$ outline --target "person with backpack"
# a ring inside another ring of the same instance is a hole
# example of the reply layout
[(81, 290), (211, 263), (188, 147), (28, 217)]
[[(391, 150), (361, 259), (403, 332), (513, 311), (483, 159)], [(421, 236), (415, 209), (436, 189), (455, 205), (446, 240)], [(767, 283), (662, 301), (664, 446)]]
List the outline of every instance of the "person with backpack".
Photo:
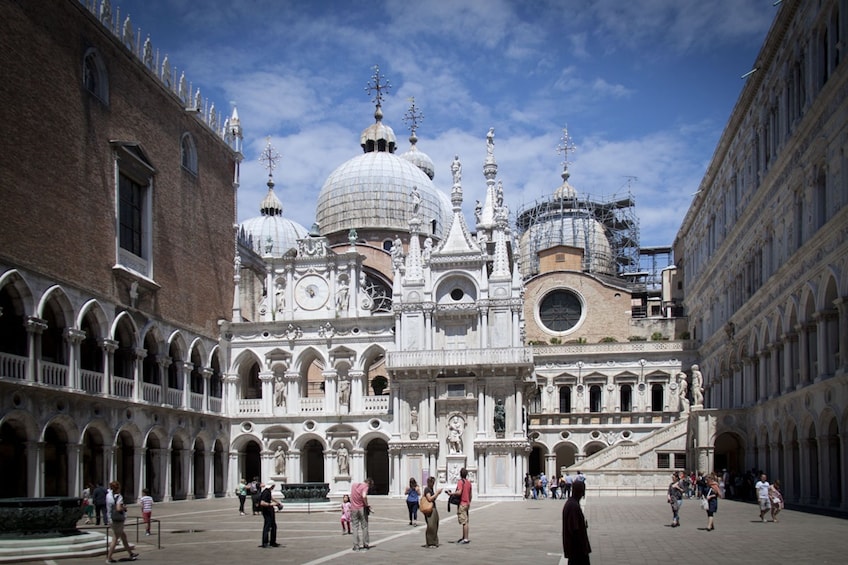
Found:
[(252, 482), (248, 486), (248, 490), (252, 500), (252, 515), (256, 515), (262, 512), (259, 505), (260, 501), (261, 489), (261, 484), (258, 476), (255, 476)]
[(683, 473), (673, 472), (672, 476), (672, 480), (668, 488), (667, 497), (667, 502), (670, 504), (673, 515), (673, 519), (671, 527), (680, 527), (679, 512), (680, 508), (682, 505), (682, 500), (684, 489), (682, 485), (684, 475)]
[(470, 505), (472, 498), (472, 488), (470, 483), (467, 479), (468, 473), (467, 469), (463, 467), (460, 471), (460, 479), (453, 494), (459, 496), (459, 504), (457, 508), (457, 516), (458, 522), (462, 527), (462, 537), (455, 543), (462, 544), (466, 544), (470, 543), (469, 536), (469, 515)]
[(126, 506), (121, 491), (121, 486), (119, 482), (113, 481), (110, 485), (110, 490), (114, 500), (111, 511), (110, 520), (113, 533), (112, 539), (107, 551), (106, 563), (115, 563), (113, 556), (119, 539), (120, 539), (131, 560), (136, 560), (138, 555), (131, 550), (124, 528), (126, 517)]
[(248, 486), (244, 478), (241, 478), (238, 485), (235, 490), (235, 493), (239, 500), (239, 512), (241, 516), (245, 516), (244, 506), (248, 492)]

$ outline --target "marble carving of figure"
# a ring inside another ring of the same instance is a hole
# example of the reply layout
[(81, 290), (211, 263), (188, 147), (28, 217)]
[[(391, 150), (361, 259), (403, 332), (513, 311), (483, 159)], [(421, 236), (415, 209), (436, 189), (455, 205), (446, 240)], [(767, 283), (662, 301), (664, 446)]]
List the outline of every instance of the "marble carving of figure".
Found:
[(703, 378), (698, 365), (692, 365), (692, 382), (693, 404), (697, 406), (702, 406), (704, 401), (703, 390)]
[(277, 378), (274, 386), (275, 402), (276, 406), (281, 407), (285, 404), (286, 397), (285, 394), (285, 384), (281, 378)]
[(494, 409), (494, 426), (495, 432), (505, 432), (505, 409), (503, 404), (503, 400), (499, 399)]
[(688, 385), (685, 373), (682, 372), (677, 375), (679, 387), (679, 395), (681, 412), (685, 413), (689, 411), (689, 407), (690, 405), (688, 397)]
[(349, 453), (347, 448), (343, 445), (338, 448), (337, 453), (338, 471), (340, 475), (349, 475)]
[(458, 155), (455, 155), (454, 161), (452, 162), (451, 167), (452, 176), (454, 185), (459, 185), (461, 182), (461, 174), (462, 166), (460, 161)]
[(349, 401), (350, 383), (346, 380), (340, 380), (339, 385), (338, 397), (340, 405), (348, 405)]
[(450, 420), (448, 426), (448, 434), (447, 441), (450, 454), (458, 454), (463, 453), (463, 444), (462, 435), (464, 426), (462, 418), (455, 414)]
[(412, 408), (410, 412), (410, 425), (411, 431), (416, 432), (418, 431), (418, 411), (416, 408)]
[(489, 129), (487, 136), (487, 154), (489, 158), (493, 158), (494, 144), (494, 127)]
[(285, 474), (286, 465), (285, 464), (285, 453), (283, 450), (282, 446), (278, 446), (275, 455), (275, 471), (277, 475), (281, 475)]
[(414, 186), (412, 190), (410, 195), (412, 200), (412, 213), (417, 214), (419, 210), (421, 202), (421, 196), (416, 186)]

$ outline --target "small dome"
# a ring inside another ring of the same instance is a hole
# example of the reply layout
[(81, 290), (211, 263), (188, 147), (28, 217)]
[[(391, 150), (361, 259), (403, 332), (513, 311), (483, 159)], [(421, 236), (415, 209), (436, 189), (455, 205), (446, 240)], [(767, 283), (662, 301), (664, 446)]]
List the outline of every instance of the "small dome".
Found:
[(400, 157), (408, 161), (423, 171), (431, 180), (434, 178), (435, 168), (433, 161), (427, 154), (419, 150), (416, 145), (413, 144), (408, 151), (400, 155)]
[(279, 256), (291, 249), (297, 247), (297, 240), (307, 236), (307, 229), (301, 225), (282, 216), (283, 211), (282, 204), (274, 192), (273, 187), (273, 180), (269, 177), (268, 186), (268, 192), (260, 204), (260, 216), (248, 219), (242, 223), (240, 227), (241, 237), (250, 241), (254, 251), (260, 255), (272, 255)]

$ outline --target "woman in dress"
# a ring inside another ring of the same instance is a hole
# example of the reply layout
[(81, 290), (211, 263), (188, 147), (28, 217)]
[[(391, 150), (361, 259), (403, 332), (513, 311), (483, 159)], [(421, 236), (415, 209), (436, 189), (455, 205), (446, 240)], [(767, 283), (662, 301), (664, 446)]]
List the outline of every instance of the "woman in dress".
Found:
[(681, 474), (674, 472), (672, 475), (672, 479), (667, 491), (667, 502), (670, 504), (673, 515), (673, 519), (671, 527), (680, 527), (679, 514), (679, 510), (682, 504), (683, 491)]
[(239, 483), (235, 490), (235, 494), (237, 495), (239, 502), (239, 511), (241, 516), (245, 516), (244, 510), (244, 506), (246, 499), (248, 491), (248, 487), (246, 481), (242, 477)]
[(407, 504), (409, 515), (409, 525), (417, 526), (417, 519), (419, 504), (419, 500), (421, 495), (421, 491), (415, 478), (410, 478), (409, 485), (405, 491)]
[(771, 514), (773, 522), (778, 522), (777, 516), (778, 514), (784, 506), (784, 500), (780, 488), (780, 481), (776, 479), (769, 489), (769, 497), (771, 501)]
[(352, 535), (351, 526), (351, 504), (349, 495), (345, 494), (342, 501), (341, 508), (341, 516), (340, 520), (342, 529), (342, 535)]
[(426, 528), (425, 537), (426, 546), (429, 548), (435, 548), (439, 546), (438, 532), (439, 526), (439, 517), (436, 500), (441, 493), (443, 489), (434, 490), (435, 480), (435, 476), (430, 476), (427, 481), (427, 485), (424, 490), (422, 496), (432, 503), (432, 511), (430, 515), (425, 515)]

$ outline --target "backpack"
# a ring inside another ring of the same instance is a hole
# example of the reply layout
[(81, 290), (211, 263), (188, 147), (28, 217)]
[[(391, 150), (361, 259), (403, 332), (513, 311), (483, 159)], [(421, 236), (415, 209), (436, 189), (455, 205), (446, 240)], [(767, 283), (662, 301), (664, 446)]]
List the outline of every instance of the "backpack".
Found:
[(125, 510), (118, 511), (117, 509), (120, 504), (123, 509), (123, 497), (119, 494), (115, 499), (114, 504), (111, 510), (110, 520), (113, 522), (124, 522), (126, 517), (125, 516)]
[(249, 486), (249, 490), (250, 494), (256, 494), (258, 491), (257, 486), (255, 481), (253, 482), (251, 482)]

